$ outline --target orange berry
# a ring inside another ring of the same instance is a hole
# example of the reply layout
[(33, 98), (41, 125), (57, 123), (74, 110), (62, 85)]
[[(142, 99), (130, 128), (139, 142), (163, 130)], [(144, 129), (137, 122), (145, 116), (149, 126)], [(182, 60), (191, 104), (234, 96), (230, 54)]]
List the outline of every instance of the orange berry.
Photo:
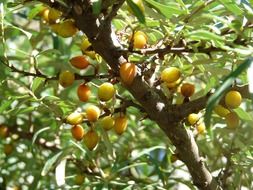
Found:
[(193, 95), (195, 91), (195, 86), (192, 84), (188, 83), (184, 83), (181, 87), (181, 94), (185, 97), (189, 97)]
[(126, 116), (120, 116), (115, 118), (114, 129), (117, 134), (120, 135), (126, 130), (128, 122), (128, 120)]
[(6, 138), (8, 135), (8, 127), (7, 127), (3, 125), (1, 125), (0, 128), (0, 137), (2, 138)]
[(127, 85), (131, 85), (137, 73), (137, 66), (134, 64), (126, 62), (126, 63), (121, 64), (120, 69), (120, 76), (122, 80), (123, 83)]
[(227, 125), (228, 128), (233, 129), (237, 128), (239, 125), (239, 118), (235, 112), (232, 112), (228, 113), (225, 117), (225, 118)]
[(90, 122), (94, 122), (97, 121), (100, 115), (100, 111), (101, 112), (99, 108), (97, 106), (91, 105), (86, 109), (86, 117)]
[(71, 65), (76, 68), (79, 69), (84, 69), (88, 67), (90, 63), (85, 57), (86, 56), (77, 56), (70, 59), (70, 61)]
[(84, 83), (82, 84), (80, 84), (77, 90), (77, 94), (80, 101), (85, 102), (87, 102), (91, 94), (91, 92), (89, 86), (88, 86)]
[(97, 145), (99, 141), (99, 137), (97, 133), (95, 132), (97, 131), (95, 131), (91, 129), (92, 130), (90, 130), (84, 135), (83, 139), (84, 143), (89, 150), (93, 150)]
[(231, 91), (229, 91), (225, 96), (225, 103), (228, 108), (233, 109), (234, 109), (240, 106), (242, 99), (240, 92), (233, 90)]
[(179, 69), (175, 67), (171, 67), (164, 69), (161, 73), (161, 80), (168, 83), (176, 82), (180, 77), (181, 75), (181, 73)]
[(80, 125), (74, 125), (71, 129), (71, 131), (72, 137), (78, 141), (82, 140), (82, 139), (84, 135), (84, 130), (82, 126)]
[(59, 82), (61, 86), (65, 88), (72, 85), (75, 79), (75, 77), (74, 73), (71, 72), (67, 70), (66, 71), (62, 71), (59, 76)]
[(102, 101), (109, 101), (115, 94), (115, 89), (113, 85), (114, 84), (112, 84), (108, 82), (104, 82), (106, 83), (101, 84), (98, 89), (98, 98)]
[(12, 153), (14, 148), (12, 144), (5, 144), (4, 147), (4, 152), (7, 156), (11, 154)]

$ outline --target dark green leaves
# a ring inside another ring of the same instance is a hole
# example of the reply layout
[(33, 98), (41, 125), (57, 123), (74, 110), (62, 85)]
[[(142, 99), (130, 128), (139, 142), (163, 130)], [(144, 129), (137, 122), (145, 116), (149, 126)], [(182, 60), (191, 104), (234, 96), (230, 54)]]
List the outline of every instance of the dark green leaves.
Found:
[(127, 0), (127, 3), (132, 11), (133, 11), (134, 14), (137, 18), (140, 23), (145, 24), (146, 20), (145, 22), (145, 18), (144, 14), (138, 5), (136, 4), (131, 0)]

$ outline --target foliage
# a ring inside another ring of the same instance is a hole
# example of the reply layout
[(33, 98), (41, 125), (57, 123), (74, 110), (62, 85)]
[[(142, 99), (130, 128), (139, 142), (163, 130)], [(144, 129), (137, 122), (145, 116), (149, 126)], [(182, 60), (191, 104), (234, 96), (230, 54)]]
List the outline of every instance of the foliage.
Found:
[[(17, 1), (3, 0), (0, 12), (1, 38), (0, 51), (0, 126), (7, 126), (9, 133), (7, 137), (0, 137), (0, 188), (21, 187), (25, 189), (103, 189), (175, 189), (184, 188), (195, 189), (183, 162), (173, 160), (177, 155), (177, 151), (166, 135), (144, 110), (121, 82), (119, 75), (113, 73), (105, 61), (98, 54), (92, 55), (92, 48), (82, 52), (81, 45), (85, 36), (81, 30), (74, 37), (64, 38), (54, 32), (52, 26), (44, 20), (40, 14), (44, 7), (39, 1)], [(228, 129), (224, 119), (212, 111), (214, 106), (223, 98), (229, 88), (240, 89), (240, 85), (248, 84), (247, 67), (252, 63), (253, 45), (252, 37), (253, 19), (253, 2), (249, 0), (236, 1), (230, 0), (204, 1), (174, 0), (143, 0), (145, 11), (135, 1), (127, 0), (118, 11), (112, 22), (115, 31), (123, 50), (128, 52), (130, 62), (155, 76), (151, 82), (158, 86), (168, 99), (169, 104), (177, 105), (203, 97), (218, 89), (216, 94), (210, 98), (205, 119), (210, 125), (203, 134), (198, 133), (196, 124), (191, 127), (186, 117), (182, 119), (183, 127), (191, 130), (195, 136), (202, 157), (204, 157), (211, 172), (226, 189), (252, 189), (253, 173), (252, 175), (253, 159), (252, 100), (248, 92), (241, 92), (244, 98), (242, 105), (234, 110), (240, 119), (240, 125), (235, 129)], [(97, 105), (102, 111), (102, 116), (113, 114), (127, 115), (128, 123), (126, 131), (121, 135), (117, 135), (114, 130), (106, 131), (99, 120), (93, 123), (86, 120), (82, 123), (85, 133), (93, 127), (100, 136), (99, 145), (93, 150), (89, 150), (83, 141), (76, 141), (71, 134), (71, 125), (67, 123), (66, 117), (73, 112), (84, 112), (89, 105)], [(159, 78), (162, 71), (171, 65), (180, 69), (182, 79), (170, 89)], [(98, 87), (105, 82), (112, 82), (117, 92), (112, 99), (106, 102), (100, 101), (97, 95)], [(59, 74), (67, 69), (75, 74), (75, 81), (69, 87), (63, 88), (58, 82)], [(144, 49), (133, 48), (133, 35), (136, 30), (144, 32), (148, 40)], [(90, 65), (81, 70), (72, 66), (68, 60), (82, 54), (86, 55)], [(92, 89), (88, 102), (80, 101), (77, 94), (77, 87), (84, 82)], [(180, 85), (187, 82), (195, 85), (194, 96), (184, 98), (180, 92)], [(97, 0), (93, 5), (93, 13), (97, 15), (102, 12), (102, 0)], [(15, 149), (9, 154), (2, 153), (8, 143)], [(80, 186), (75, 180), (79, 174), (85, 175), (84, 181)], [(198, 122), (203, 122), (206, 109), (201, 109), (199, 113), (201, 117)], [(198, 105), (195, 110), (199, 111)]]

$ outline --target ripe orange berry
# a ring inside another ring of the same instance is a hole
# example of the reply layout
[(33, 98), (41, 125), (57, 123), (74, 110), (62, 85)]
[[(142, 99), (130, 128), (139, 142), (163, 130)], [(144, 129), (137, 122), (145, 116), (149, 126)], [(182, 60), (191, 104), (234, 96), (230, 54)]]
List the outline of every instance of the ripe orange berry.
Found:
[(82, 84), (80, 84), (77, 90), (77, 94), (80, 101), (85, 102), (87, 102), (88, 101), (91, 94), (91, 92), (89, 86), (84, 83)]
[(67, 70), (63, 71), (62, 71), (59, 76), (59, 82), (61, 86), (65, 88), (72, 85), (75, 79), (75, 77), (74, 73), (71, 72)]
[(204, 133), (206, 128), (204, 123), (201, 123), (196, 126), (196, 127), (198, 134), (203, 134)]
[(106, 116), (101, 119), (101, 123), (102, 127), (106, 130), (110, 130), (114, 126), (115, 122), (114, 118), (113, 118), (110, 116)]
[(126, 62), (126, 63), (121, 64), (120, 69), (120, 76), (122, 80), (122, 82), (126, 85), (131, 85), (137, 73), (137, 66), (134, 64)]
[(114, 129), (117, 134), (120, 135), (126, 130), (128, 122), (128, 120), (126, 116), (118, 116), (120, 117), (116, 117), (115, 120)]
[(101, 112), (99, 108), (97, 106), (91, 105), (86, 109), (86, 117), (90, 122), (94, 122), (97, 121), (100, 115), (100, 111)]
[(84, 135), (84, 130), (82, 126), (80, 125), (74, 125), (71, 129), (71, 131), (72, 137), (78, 141), (82, 140), (82, 139)]
[(141, 49), (145, 47), (147, 43), (147, 37), (145, 33), (140, 31), (138, 31), (134, 33), (133, 40), (133, 47), (139, 49)]
[(217, 105), (216, 107), (215, 105), (214, 112), (221, 117), (225, 117), (229, 112), (230, 114), (230, 111), (222, 106), (223, 105)]
[(8, 127), (7, 127), (3, 125), (1, 125), (0, 128), (0, 137), (2, 138), (6, 138), (8, 135)]
[(234, 109), (240, 106), (242, 99), (240, 92), (233, 90), (231, 91), (229, 91), (225, 96), (225, 103), (228, 108)]
[(7, 156), (11, 154), (12, 153), (14, 148), (12, 144), (5, 144), (4, 147), (4, 152)]
[(195, 91), (195, 86), (192, 84), (188, 83), (184, 83), (181, 87), (181, 94), (185, 97), (189, 97), (193, 95)]
[(161, 72), (161, 80), (164, 82), (170, 83), (175, 82), (180, 78), (181, 74), (180, 70), (178, 68), (174, 67), (170, 67), (165, 69)]
[(67, 123), (73, 125), (77, 125), (83, 122), (83, 115), (80, 113), (75, 112), (71, 113), (71, 114), (67, 116), (66, 121)]
[(90, 63), (86, 58), (86, 57), (82, 55), (83, 56), (78, 56), (74, 57), (69, 60), (72, 66), (78, 69), (84, 69), (88, 67)]
[(225, 117), (225, 118), (227, 125), (228, 128), (233, 129), (237, 128), (239, 125), (239, 118), (235, 112), (232, 112), (228, 113)]
[(97, 133), (95, 132), (97, 131), (95, 131), (91, 129), (92, 130), (90, 130), (84, 135), (83, 139), (84, 143), (89, 150), (93, 150), (97, 145), (99, 141), (99, 137)]
[(113, 85), (114, 84), (112, 84), (108, 82), (104, 82), (106, 83), (101, 84), (98, 89), (98, 98), (102, 101), (109, 101), (115, 94), (115, 89)]

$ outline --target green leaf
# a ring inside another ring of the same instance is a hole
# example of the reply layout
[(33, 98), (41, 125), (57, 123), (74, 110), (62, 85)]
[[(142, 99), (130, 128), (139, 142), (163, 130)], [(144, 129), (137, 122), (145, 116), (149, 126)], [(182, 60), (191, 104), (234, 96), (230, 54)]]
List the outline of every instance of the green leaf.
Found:
[(247, 121), (252, 121), (253, 119), (250, 114), (247, 113), (249, 112), (247, 112), (243, 109), (239, 107), (239, 108), (234, 109), (234, 110), (241, 119)]
[(160, 12), (167, 18), (171, 18), (173, 15), (186, 14), (186, 11), (180, 8), (180, 5), (176, 3), (172, 3), (168, 4), (165, 5), (157, 2), (153, 0), (144, 0), (151, 5)]
[(207, 127), (210, 127), (210, 122), (212, 111), (214, 107), (220, 100), (223, 96), (223, 95), (231, 86), (236, 78), (237, 77), (251, 65), (253, 61), (253, 57), (249, 58), (245, 61), (245, 62), (241, 64), (232, 72), (225, 78), (222, 84), (209, 99), (207, 103), (207, 106), (204, 120)]
[(41, 6), (36, 6), (35, 8), (31, 9), (31, 10), (28, 15), (29, 20), (30, 19), (34, 19), (33, 18), (38, 15), (38, 13), (40, 13), (44, 8), (45, 10), (45, 7), (40, 5)]
[(236, 15), (240, 15), (244, 14), (244, 11), (242, 9), (241, 10), (239, 6), (237, 6), (234, 0), (233, 1), (231, 0), (219, 0), (219, 2), (223, 4), (225, 8), (231, 12)]
[(65, 156), (70, 154), (73, 150), (73, 148), (72, 147), (68, 147), (59, 152), (49, 159), (48, 159), (43, 168), (41, 174), (43, 176), (47, 175), (48, 173), (54, 166), (56, 164), (64, 158)]
[(101, 11), (102, 5), (102, 1), (100, 0), (95, 0), (97, 1), (93, 1), (92, 6), (92, 10), (94, 15), (98, 15)]
[(45, 82), (45, 78), (37, 77), (33, 80), (31, 87), (32, 92), (35, 92), (38, 88), (38, 87), (44, 83)]
[(9, 109), (9, 107), (12, 103), (14, 100), (12, 99), (8, 99), (10, 100), (3, 101), (1, 102), (0, 109), (0, 114), (2, 114), (8, 107)]
[(127, 0), (127, 3), (132, 11), (133, 11), (134, 14), (137, 18), (140, 23), (145, 24), (145, 17), (142, 11), (139, 7), (139, 6), (135, 4), (132, 0)]
[(34, 144), (36, 140), (39, 135), (40, 134), (45, 131), (49, 130), (50, 128), (51, 127), (47, 127), (43, 128), (37, 131), (33, 136), (32, 141), (32, 146)]
[(138, 153), (138, 154), (131, 158), (132, 161), (137, 159), (143, 156), (144, 155), (148, 154), (149, 153), (154, 150), (159, 149), (166, 149), (166, 147), (162, 146), (156, 146), (149, 148), (145, 149), (142, 151)]
[(47, 161), (42, 170), (41, 174), (42, 176), (46, 176), (49, 171), (50, 171), (53, 166), (57, 161), (63, 153), (63, 151), (61, 151), (49, 159)]
[(188, 33), (188, 34), (185, 35), (186, 38), (191, 38), (193, 40), (215, 40), (222, 41), (226, 40), (224, 38), (209, 31), (204, 30), (200, 29), (201, 30), (196, 30)]

